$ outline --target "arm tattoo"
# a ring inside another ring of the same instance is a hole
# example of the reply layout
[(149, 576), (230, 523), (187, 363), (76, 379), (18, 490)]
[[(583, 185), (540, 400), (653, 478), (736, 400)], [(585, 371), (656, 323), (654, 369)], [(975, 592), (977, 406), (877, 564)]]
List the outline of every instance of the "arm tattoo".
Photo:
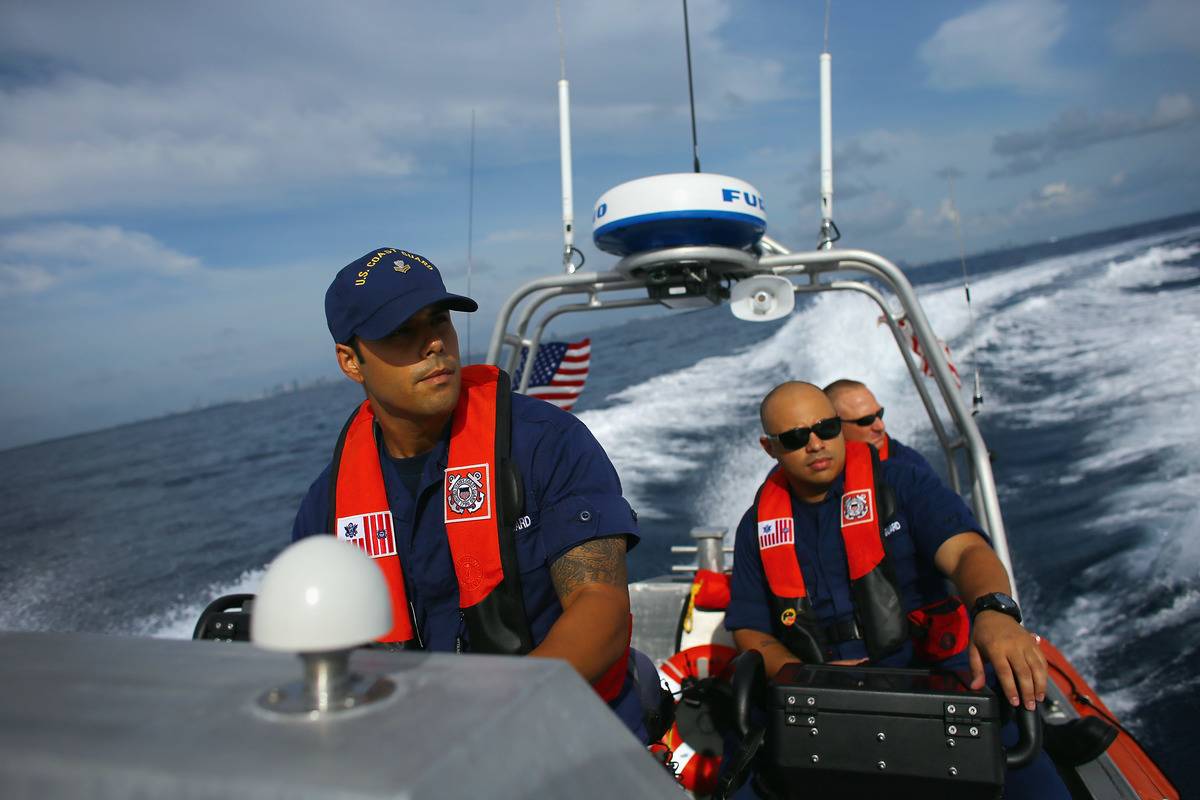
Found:
[(550, 565), (551, 578), (558, 596), (564, 599), (581, 586), (591, 583), (610, 584), (624, 588), (628, 584), (625, 559), (626, 543), (622, 535), (591, 540), (569, 550)]

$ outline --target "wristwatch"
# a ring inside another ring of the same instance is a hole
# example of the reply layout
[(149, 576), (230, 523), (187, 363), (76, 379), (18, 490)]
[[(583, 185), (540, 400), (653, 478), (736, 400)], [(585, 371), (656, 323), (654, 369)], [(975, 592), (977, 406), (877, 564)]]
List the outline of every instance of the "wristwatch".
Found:
[(1013, 598), (1003, 593), (995, 592), (980, 596), (976, 599), (971, 615), (972, 620), (982, 611), (989, 610), (996, 611), (1010, 616), (1019, 624), (1022, 620), (1022, 615), (1019, 607)]

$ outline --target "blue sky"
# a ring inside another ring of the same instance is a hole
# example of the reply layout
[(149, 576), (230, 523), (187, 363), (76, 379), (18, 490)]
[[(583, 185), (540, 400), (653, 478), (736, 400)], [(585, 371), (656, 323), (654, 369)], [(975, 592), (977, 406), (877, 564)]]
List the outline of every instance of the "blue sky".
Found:
[[(0, 6), (0, 448), (259, 393), (279, 384), (337, 375), (322, 309), (323, 291), (336, 269), (376, 245), (396, 245), (425, 255), (441, 266), (452, 289), (465, 289), (469, 129), (472, 110), (477, 118), (473, 291), (483, 306), (472, 327), (479, 348), (506, 293), (521, 281), (558, 269), (560, 211), (556, 97), (559, 57), (553, 2), (217, 2), (201, 4), (38, 0)], [(913, 264), (957, 253), (944, 174), (952, 169), (968, 252), (1200, 210), (1200, 4), (1187, 0), (1104, 1), (1022, 0), (893, 3), (838, 0), (833, 5), (830, 43), (834, 55), (835, 213), (847, 246), (866, 247)], [(702, 167), (751, 181), (767, 199), (771, 234), (794, 247), (811, 247), (817, 231), (817, 67), (825, 4), (820, 0), (693, 0), (690, 4)], [(680, 3), (675, 0), (562, 1), (569, 77), (572, 85), (577, 220), (589, 266), (605, 267), (612, 259), (590, 247), (591, 204), (606, 188), (642, 175), (691, 169)]]

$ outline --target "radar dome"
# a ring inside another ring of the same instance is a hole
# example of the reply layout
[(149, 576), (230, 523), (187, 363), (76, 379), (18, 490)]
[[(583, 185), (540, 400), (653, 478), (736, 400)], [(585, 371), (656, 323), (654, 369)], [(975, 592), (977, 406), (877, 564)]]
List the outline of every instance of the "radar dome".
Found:
[(766, 215), (762, 195), (751, 184), (733, 177), (707, 173), (678, 173), (645, 177), (621, 184), (604, 193), (596, 202), (593, 214), (593, 240), (598, 249), (619, 256), (678, 246), (715, 246), (746, 250), (757, 244), (765, 233)]

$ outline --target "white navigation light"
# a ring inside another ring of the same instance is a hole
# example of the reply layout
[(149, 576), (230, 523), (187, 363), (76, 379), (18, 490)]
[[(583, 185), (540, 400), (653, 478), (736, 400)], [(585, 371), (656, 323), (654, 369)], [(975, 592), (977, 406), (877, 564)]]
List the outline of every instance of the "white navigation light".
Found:
[(756, 276), (738, 282), (730, 291), (730, 309), (736, 318), (748, 321), (763, 322), (783, 318), (791, 313), (795, 304), (794, 287), (789, 279), (779, 276)]
[(329, 535), (318, 535), (305, 538), (284, 550), (269, 566), (262, 580), (251, 622), (251, 640), (263, 649), (293, 652), (323, 652), (355, 647), (371, 641), (388, 632), (392, 626), (389, 590), (381, 571), (360, 549)]
[(597, 201), (593, 213), (593, 237), (595, 245), (603, 251), (622, 256), (670, 247), (693, 246), (710, 246), (747, 250), (755, 246), (765, 233), (766, 223), (765, 205), (762, 196), (754, 186), (737, 178), (709, 173), (680, 173), (651, 176), (620, 184), (602, 195)]

